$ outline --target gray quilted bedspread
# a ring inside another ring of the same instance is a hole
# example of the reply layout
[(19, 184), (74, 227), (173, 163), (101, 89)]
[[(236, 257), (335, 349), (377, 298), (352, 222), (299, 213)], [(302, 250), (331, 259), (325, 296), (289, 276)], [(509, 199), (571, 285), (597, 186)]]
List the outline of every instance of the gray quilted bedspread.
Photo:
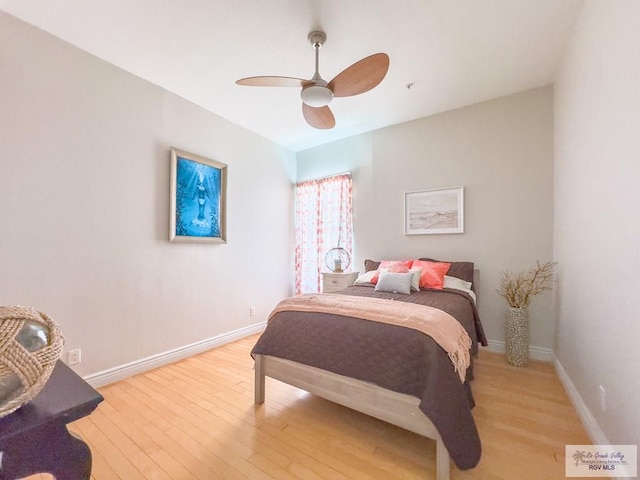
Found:
[[(271, 355), (373, 383), (386, 389), (415, 396), (420, 399), (419, 407), (437, 428), (455, 464), (461, 469), (470, 469), (478, 464), (481, 454), (481, 443), (471, 411), (474, 405), (470, 384), (473, 377), (473, 361), (467, 372), (466, 381), (462, 383), (445, 351), (429, 336), (408, 328), (331, 314), (299, 312), (280, 312), (274, 316), (252, 350), (252, 354)], [(487, 344), (474, 304), (466, 294), (446, 291), (423, 291), (405, 295), (374, 292), (372, 287), (352, 286), (340, 293), (361, 295), (427, 304), (443, 310), (457, 318), (469, 333), (473, 344), (472, 353), (477, 352), (477, 343)]]

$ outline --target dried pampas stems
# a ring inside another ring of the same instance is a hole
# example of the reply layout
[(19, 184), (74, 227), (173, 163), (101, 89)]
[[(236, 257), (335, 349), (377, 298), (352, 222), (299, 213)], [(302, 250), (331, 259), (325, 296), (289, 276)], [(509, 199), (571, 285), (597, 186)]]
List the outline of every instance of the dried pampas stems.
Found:
[(504, 297), (510, 306), (516, 308), (527, 308), (533, 297), (548, 290), (552, 290), (555, 279), (555, 268), (557, 262), (547, 262), (543, 264), (537, 261), (537, 266), (528, 270), (516, 273), (508, 271), (502, 273), (502, 280), (500, 288), (497, 292)]

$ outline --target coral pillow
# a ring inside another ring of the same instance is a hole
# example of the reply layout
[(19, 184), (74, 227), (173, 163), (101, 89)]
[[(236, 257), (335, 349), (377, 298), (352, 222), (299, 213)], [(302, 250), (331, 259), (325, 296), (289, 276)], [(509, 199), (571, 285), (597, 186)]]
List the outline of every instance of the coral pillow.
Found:
[(377, 284), (380, 272), (384, 271), (394, 273), (407, 273), (412, 266), (413, 260), (403, 260), (401, 261), (382, 261), (379, 266), (377, 270), (377, 274), (372, 278), (371, 283), (373, 284)]
[(401, 261), (382, 261), (379, 268), (386, 268), (389, 272), (396, 273), (405, 273), (412, 267), (413, 260), (403, 260)]
[(451, 265), (450, 263), (442, 262), (434, 262), (418, 260), (414, 260), (411, 267), (418, 268), (423, 268), (420, 280), (420, 288), (443, 289), (444, 278)]

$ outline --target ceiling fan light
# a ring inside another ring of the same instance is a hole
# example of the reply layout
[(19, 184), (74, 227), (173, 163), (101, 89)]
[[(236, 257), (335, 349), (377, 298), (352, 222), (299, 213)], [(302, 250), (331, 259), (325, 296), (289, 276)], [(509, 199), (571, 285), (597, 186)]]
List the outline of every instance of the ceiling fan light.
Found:
[(306, 105), (317, 108), (326, 106), (330, 103), (334, 96), (332, 90), (325, 86), (319, 85), (311, 85), (304, 88), (301, 93), (302, 100)]

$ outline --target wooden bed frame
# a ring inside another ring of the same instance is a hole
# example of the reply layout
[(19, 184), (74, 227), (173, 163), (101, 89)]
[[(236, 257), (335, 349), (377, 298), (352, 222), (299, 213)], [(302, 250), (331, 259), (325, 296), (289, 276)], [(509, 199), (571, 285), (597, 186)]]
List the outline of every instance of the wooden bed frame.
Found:
[(420, 400), (416, 397), (391, 391), (367, 382), (336, 374), (320, 369), (272, 356), (255, 354), (255, 403), (262, 404), (265, 400), (265, 376), (273, 378), (339, 404), (382, 420), (436, 441), (436, 458), (437, 480), (449, 480), (450, 459), (449, 454), (436, 428), (428, 418), (418, 407)]
[[(272, 356), (255, 354), (255, 404), (262, 404), (265, 400), (265, 375), (347, 407), (434, 440), (436, 444), (436, 460), (437, 480), (450, 480), (450, 456), (435, 426), (419, 408), (420, 400), (416, 397), (391, 391), (367, 382), (340, 375), (317, 368)], [(480, 272), (475, 268), (473, 275), (474, 291), (479, 292)]]

